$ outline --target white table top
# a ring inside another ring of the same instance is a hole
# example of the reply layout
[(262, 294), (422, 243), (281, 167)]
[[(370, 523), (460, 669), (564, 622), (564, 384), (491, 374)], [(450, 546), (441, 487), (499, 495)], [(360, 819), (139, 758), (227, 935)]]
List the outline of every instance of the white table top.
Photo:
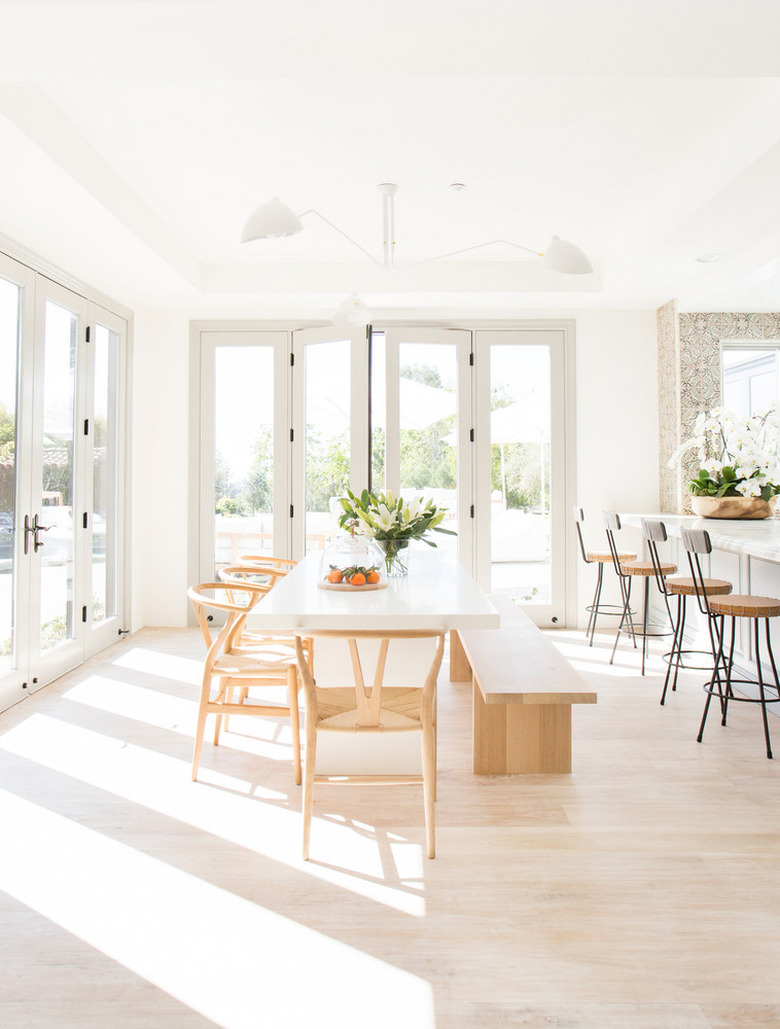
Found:
[(248, 619), (248, 628), (286, 630), (297, 628), (323, 629), (344, 628), (374, 629), (378, 627), (394, 629), (435, 628), (498, 628), (501, 617), (487, 597), (461, 565), (447, 562), (441, 555), (414, 551), (409, 574), (403, 577), (390, 577), (387, 589), (367, 591), (332, 591), (319, 588), (321, 552), (310, 553), (260, 601)]
[(669, 537), (680, 537), (680, 527), (704, 529), (708, 532), (714, 549), (759, 558), (770, 561), (780, 562), (780, 518), (773, 517), (759, 520), (706, 519), (693, 515), (651, 514), (625, 514), (620, 513), (621, 521), (625, 526), (640, 527), (642, 519), (663, 520)]

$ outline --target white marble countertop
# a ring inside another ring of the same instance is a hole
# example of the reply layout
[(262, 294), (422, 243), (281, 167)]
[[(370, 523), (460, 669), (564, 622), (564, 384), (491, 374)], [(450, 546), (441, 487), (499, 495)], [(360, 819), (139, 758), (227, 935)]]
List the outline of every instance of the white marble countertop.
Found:
[(308, 555), (261, 600), (248, 617), (248, 628), (281, 629), (289, 630), (296, 627), (316, 629), (361, 628), (365, 629), (386, 628), (404, 629), (425, 628), (498, 628), (500, 621), (499, 614), (481, 589), (461, 565), (450, 563), (437, 554), (414, 551), (409, 574), (399, 578), (390, 578), (387, 589), (367, 591), (333, 591), (318, 588), (322, 553), (318, 551)]
[(679, 537), (681, 527), (704, 529), (709, 533), (713, 548), (723, 551), (740, 554), (780, 563), (780, 518), (774, 517), (757, 520), (719, 519), (706, 519), (698, 516), (651, 513), (626, 514), (620, 513), (621, 523), (626, 526), (641, 527), (642, 519), (662, 520), (670, 538)]

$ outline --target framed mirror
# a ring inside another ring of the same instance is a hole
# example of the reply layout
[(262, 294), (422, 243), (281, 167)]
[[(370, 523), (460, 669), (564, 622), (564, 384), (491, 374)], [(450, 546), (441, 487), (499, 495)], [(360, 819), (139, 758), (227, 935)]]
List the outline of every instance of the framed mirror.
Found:
[(780, 398), (780, 345), (776, 340), (765, 343), (751, 340), (736, 342), (721, 341), (721, 381), (723, 405), (745, 415), (751, 415), (764, 411), (772, 403), (776, 404)]

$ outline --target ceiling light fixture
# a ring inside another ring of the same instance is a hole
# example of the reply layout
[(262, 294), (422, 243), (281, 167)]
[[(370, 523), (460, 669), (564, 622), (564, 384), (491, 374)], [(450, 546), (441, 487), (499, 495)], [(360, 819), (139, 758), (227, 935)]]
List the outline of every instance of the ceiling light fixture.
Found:
[[(383, 218), (382, 261), (375, 257), (359, 243), (315, 209), (309, 209), (298, 215), (276, 196), (256, 209), (246, 223), (241, 238), (243, 243), (265, 238), (283, 238), (300, 232), (303, 227), (302, 219), (311, 214), (315, 215), (355, 246), (374, 263), (388, 270), (394, 269), (394, 248), (396, 244), (394, 236), (394, 200), (399, 187), (394, 183), (382, 183), (377, 187), (382, 197)], [(595, 269), (585, 253), (571, 242), (553, 236), (545, 251), (541, 252), (508, 240), (493, 240), (437, 256), (405, 266), (409, 268), (455, 256), (498, 244), (507, 245), (542, 258), (542, 266), (546, 269), (570, 275), (591, 274)]]

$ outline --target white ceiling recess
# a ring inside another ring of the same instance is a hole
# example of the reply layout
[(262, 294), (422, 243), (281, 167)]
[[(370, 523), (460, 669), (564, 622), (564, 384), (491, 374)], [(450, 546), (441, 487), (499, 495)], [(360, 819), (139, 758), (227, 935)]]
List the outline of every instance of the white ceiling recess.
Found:
[[(0, 232), (126, 303), (191, 310), (319, 317), (356, 291), (377, 311), (420, 309), (497, 312), (550, 308), (648, 308), (677, 296), (682, 310), (780, 310), (780, 51), (780, 5), (770, 0), (568, 0), (398, 1), (390, 7), (351, 0), (103, 0), (95, 2), (0, 2)], [(276, 194), (298, 212), (313, 208), (382, 260), (382, 206), (377, 184), (395, 181), (395, 268), (387, 272), (313, 214), (304, 217), (304, 231), (289, 239), (239, 243), (243, 224), (255, 207)], [(536, 259), (497, 239), (543, 250), (553, 233), (582, 246), (597, 268), (591, 276), (567, 276), (543, 269)], [(714, 252), (724, 257), (707, 265), (696, 258)], [(463, 250), (455, 257), (429, 262), (430, 257)]]

